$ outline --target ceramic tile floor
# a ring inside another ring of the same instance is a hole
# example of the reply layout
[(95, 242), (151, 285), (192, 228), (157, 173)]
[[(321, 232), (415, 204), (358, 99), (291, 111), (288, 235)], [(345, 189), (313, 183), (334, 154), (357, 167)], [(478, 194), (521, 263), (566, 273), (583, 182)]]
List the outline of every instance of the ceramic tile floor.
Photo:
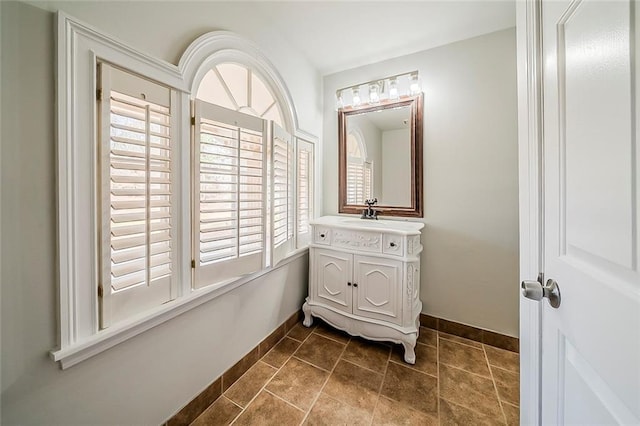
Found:
[(519, 358), (518, 354), (422, 327), (416, 351), (417, 360), (415, 365), (404, 364), (402, 346), (370, 342), (349, 336), (315, 320), (311, 329), (297, 324), (276, 346), (254, 365), (201, 415), (191, 425), (420, 425), (517, 425), (519, 421)]

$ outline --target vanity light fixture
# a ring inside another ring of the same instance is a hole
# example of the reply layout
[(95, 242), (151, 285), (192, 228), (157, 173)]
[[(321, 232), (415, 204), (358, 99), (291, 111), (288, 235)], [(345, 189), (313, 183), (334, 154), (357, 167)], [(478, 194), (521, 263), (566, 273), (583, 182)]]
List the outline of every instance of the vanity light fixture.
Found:
[(357, 107), (363, 104), (377, 104), (386, 101), (396, 101), (402, 97), (407, 96), (414, 96), (421, 92), (421, 88), (418, 71), (416, 70), (366, 82), (355, 85), (342, 88), (336, 91), (336, 110), (352, 107)]

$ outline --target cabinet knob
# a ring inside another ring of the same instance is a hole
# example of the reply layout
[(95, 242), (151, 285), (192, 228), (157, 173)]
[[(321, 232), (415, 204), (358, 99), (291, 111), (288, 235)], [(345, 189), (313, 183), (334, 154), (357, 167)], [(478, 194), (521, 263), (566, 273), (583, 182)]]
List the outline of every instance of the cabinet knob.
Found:
[(320, 235), (321, 238), (324, 238), (325, 236), (324, 232), (323, 234), (322, 232)]
[(357, 283), (353, 283), (353, 287), (358, 287), (358, 284)]
[(390, 247), (396, 247), (396, 243), (394, 242), (390, 242)]
[(353, 284), (350, 282), (348, 282), (347, 285), (350, 286)]

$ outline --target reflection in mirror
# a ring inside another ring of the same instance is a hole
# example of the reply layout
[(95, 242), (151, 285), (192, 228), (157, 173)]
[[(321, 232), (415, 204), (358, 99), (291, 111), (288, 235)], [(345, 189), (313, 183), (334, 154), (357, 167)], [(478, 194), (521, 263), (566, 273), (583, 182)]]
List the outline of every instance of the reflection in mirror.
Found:
[(422, 217), (422, 107), (422, 95), (393, 102), (387, 102), (372, 106), (339, 110), (340, 144), (340, 213), (360, 213), (364, 207), (364, 199), (378, 198), (378, 210), (385, 215), (410, 216)]
[(372, 113), (349, 116), (347, 122), (347, 204), (364, 204), (364, 200), (376, 197), (380, 205), (385, 205), (407, 207), (411, 207), (411, 129), (410, 106), (404, 106), (393, 109), (380, 110)]

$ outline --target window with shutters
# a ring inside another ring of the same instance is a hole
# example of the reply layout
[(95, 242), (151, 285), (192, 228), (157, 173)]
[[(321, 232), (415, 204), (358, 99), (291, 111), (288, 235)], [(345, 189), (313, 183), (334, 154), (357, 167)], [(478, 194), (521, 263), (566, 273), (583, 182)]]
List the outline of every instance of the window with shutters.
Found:
[(132, 315), (171, 300), (175, 285), (173, 213), (175, 205), (173, 194), (174, 137), (172, 127), (172, 90), (168, 88), (102, 62), (99, 66), (100, 97), (99, 104), (100, 132), (98, 142), (101, 199), (100, 210), (101, 223), (100, 242), (100, 327), (104, 328)]
[(297, 243), (298, 247), (304, 247), (310, 243), (310, 222), (314, 217), (314, 144), (304, 139), (298, 138), (296, 143), (297, 145), (297, 174), (296, 178), (297, 194)]
[(257, 271), (265, 266), (266, 196), (266, 120), (234, 111), (196, 99), (195, 106), (195, 150), (196, 166), (194, 190), (194, 225), (195, 287), (200, 287)]
[(50, 353), (65, 369), (249, 281), (284, 257), (294, 260), (295, 238), (312, 216), (313, 156), (302, 157), (300, 170), (297, 165), (299, 155), (292, 134), (300, 134), (290, 96), (278, 72), (252, 43), (228, 32), (205, 34), (187, 49), (179, 67), (154, 58), (125, 45), (63, 14), (58, 14), (57, 87), (57, 131), (59, 294), (59, 346)]
[(347, 135), (347, 204), (363, 204), (366, 199), (372, 198), (373, 189), (372, 184), (373, 166), (372, 162), (366, 160), (366, 151), (363, 140), (357, 132), (352, 132)]
[[(274, 266), (295, 249), (295, 171), (294, 139), (284, 127), (283, 109), (273, 91), (263, 78), (251, 68), (241, 64), (224, 62), (213, 66), (204, 76), (198, 88), (195, 102), (196, 176), (198, 181), (194, 187), (194, 229), (197, 233), (194, 238), (195, 287), (201, 287), (250, 273), (267, 266)], [(240, 170), (243, 164), (234, 162), (234, 156), (239, 162), (252, 161), (251, 167)], [(243, 141), (239, 151), (234, 151), (239, 141)], [(260, 154), (262, 163), (256, 163)]]

